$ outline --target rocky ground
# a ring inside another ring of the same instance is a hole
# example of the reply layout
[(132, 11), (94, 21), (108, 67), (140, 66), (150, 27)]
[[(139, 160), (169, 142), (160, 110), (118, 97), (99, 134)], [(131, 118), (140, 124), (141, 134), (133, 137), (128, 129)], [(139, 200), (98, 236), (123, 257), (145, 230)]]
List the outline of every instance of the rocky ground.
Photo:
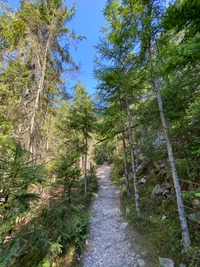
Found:
[(128, 224), (122, 217), (120, 210), (119, 190), (110, 180), (110, 166), (104, 164), (99, 168), (97, 173), (99, 182), (99, 191), (95, 199), (91, 208), (90, 231), (90, 237), (88, 241), (86, 250), (82, 257), (83, 267), (138, 267), (151, 266), (147, 262), (147, 255), (145, 251), (140, 249), (138, 245), (134, 244), (134, 236), (129, 230)]

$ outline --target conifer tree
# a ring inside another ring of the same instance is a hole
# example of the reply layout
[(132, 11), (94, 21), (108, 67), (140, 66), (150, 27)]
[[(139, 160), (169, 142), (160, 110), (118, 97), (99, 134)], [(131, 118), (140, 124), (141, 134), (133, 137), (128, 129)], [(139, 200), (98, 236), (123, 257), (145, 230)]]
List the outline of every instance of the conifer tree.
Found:
[[(21, 1), (21, 5), (17, 12), (10, 13), (9, 9), (4, 12), (1, 18), (2, 24), (1, 54), (3, 62), (1, 70), (1, 84), (7, 92), (7, 94), (11, 94), (11, 103), (8, 97), (3, 101), (5, 106), (10, 105), (9, 113), (6, 109), (7, 114), (15, 123), (14, 127), (15, 137), (20, 138), (22, 142), (32, 154), (41, 158), (42, 151), (39, 150), (44, 147), (45, 137), (44, 127), (48, 124), (48, 119), (47, 114), (53, 112), (52, 107), (57, 98), (65, 93), (65, 75), (67, 72), (77, 70), (78, 66), (74, 62), (69, 52), (68, 43), (73, 39), (75, 43), (82, 39), (68, 29), (66, 24), (74, 17), (75, 11), (75, 5), (70, 10), (61, 0), (41, 1)], [(9, 24), (5, 24), (7, 20)]]
[(87, 171), (88, 159), (89, 143), (89, 139), (93, 137), (90, 135), (94, 132), (95, 126), (95, 110), (94, 105), (91, 99), (88, 95), (85, 90), (85, 87), (79, 82), (75, 85), (74, 101), (69, 111), (69, 120), (68, 124), (71, 129), (73, 129), (80, 134), (80, 146), (79, 148), (81, 152), (84, 156), (84, 165), (83, 169), (84, 175), (84, 189), (85, 195), (87, 192)]

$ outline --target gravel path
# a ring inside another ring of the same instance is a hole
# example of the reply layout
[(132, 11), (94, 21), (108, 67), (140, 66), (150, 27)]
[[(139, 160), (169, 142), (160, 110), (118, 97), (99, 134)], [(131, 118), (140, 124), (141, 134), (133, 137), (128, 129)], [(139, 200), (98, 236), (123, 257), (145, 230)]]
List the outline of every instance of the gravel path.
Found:
[(145, 263), (146, 256), (147, 256), (145, 251), (141, 251), (134, 243), (133, 236), (131, 238), (128, 228), (128, 224), (122, 217), (120, 210), (119, 193), (120, 193), (116, 186), (111, 183), (110, 178), (110, 167), (104, 163), (98, 170), (97, 174), (99, 182), (99, 191), (91, 208), (90, 231), (90, 238), (87, 243), (87, 248), (83, 256), (83, 267), (148, 267)]

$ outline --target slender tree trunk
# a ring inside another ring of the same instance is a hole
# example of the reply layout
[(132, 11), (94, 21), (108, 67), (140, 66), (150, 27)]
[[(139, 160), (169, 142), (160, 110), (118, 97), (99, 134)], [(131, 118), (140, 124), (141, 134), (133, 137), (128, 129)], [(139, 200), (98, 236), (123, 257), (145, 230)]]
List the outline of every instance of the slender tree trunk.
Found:
[(179, 217), (181, 225), (182, 237), (182, 241), (185, 248), (187, 248), (190, 244), (190, 236), (188, 228), (188, 223), (187, 223), (185, 211), (183, 201), (181, 194), (181, 189), (176, 167), (171, 143), (167, 124), (164, 112), (162, 98), (160, 92), (159, 86), (157, 81), (155, 79), (154, 84), (154, 89), (155, 87), (158, 102), (161, 120), (164, 133), (167, 145), (168, 155), (169, 160), (171, 167), (172, 174), (173, 178), (174, 186), (176, 194)]
[[(130, 195), (130, 188), (129, 179), (128, 162), (127, 149), (126, 145), (125, 134), (125, 129), (124, 122), (122, 122), (122, 135), (123, 149), (124, 163), (124, 167), (126, 183), (126, 187), (127, 195)], [(123, 110), (122, 106), (121, 95), (121, 91), (119, 91), (119, 100), (120, 106), (121, 116), (123, 119), (123, 114), (122, 110)]]
[(122, 134), (123, 150), (124, 154), (123, 152), (124, 158), (124, 165), (125, 173), (126, 185), (127, 195), (130, 195), (130, 191), (129, 178), (128, 166), (127, 153), (127, 149), (126, 145), (125, 136), (124, 128), (123, 127)]
[(129, 105), (128, 95), (126, 93), (126, 100), (127, 110), (128, 124), (129, 140), (131, 152), (131, 162), (132, 166), (133, 182), (134, 185), (135, 201), (137, 215), (139, 215), (141, 214), (140, 209), (139, 200), (139, 196), (137, 184), (137, 179), (136, 168), (135, 159), (133, 143), (132, 130), (131, 121), (131, 117)]
[(84, 169), (84, 192), (86, 196), (87, 193), (87, 152), (88, 148), (87, 148), (88, 146), (87, 133), (86, 131), (85, 142), (85, 154)]
[(81, 172), (85, 173), (84, 172), (84, 153), (81, 153), (79, 166), (81, 170)]

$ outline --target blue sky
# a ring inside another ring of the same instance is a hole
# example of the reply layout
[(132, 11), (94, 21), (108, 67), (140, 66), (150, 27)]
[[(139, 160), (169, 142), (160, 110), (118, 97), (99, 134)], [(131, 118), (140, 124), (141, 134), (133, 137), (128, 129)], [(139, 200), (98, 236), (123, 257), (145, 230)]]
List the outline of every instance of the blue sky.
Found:
[[(76, 80), (81, 79), (83, 84), (85, 85), (87, 91), (92, 95), (95, 91), (96, 82), (93, 78), (93, 62), (95, 51), (94, 47), (97, 43), (100, 35), (100, 29), (104, 24), (104, 20), (103, 16), (102, 11), (105, 6), (106, 0), (75, 0), (77, 1), (70, 0), (66, 0), (66, 5), (70, 8), (75, 1), (77, 10), (74, 18), (68, 25), (69, 29), (74, 29), (77, 35), (85, 36), (87, 39), (82, 41), (78, 44), (77, 49), (71, 47), (71, 53), (76, 63), (81, 63), (81, 70), (72, 81), (71, 84), (76, 82)], [(9, 5), (13, 7), (19, 6), (19, 0), (8, 0)]]
[[(70, 24), (70, 25), (75, 31), (78, 35), (82, 35), (86, 37), (86, 40), (83, 40), (78, 46), (77, 51), (71, 50), (76, 62), (81, 62), (82, 66), (81, 71), (79, 75), (88, 92), (90, 93), (94, 93), (94, 87), (96, 86), (96, 82), (93, 78), (93, 62), (95, 51), (94, 45), (96, 45), (98, 41), (100, 34), (100, 28), (105, 24), (103, 16), (102, 11), (105, 6), (106, 0), (76, 0), (77, 11), (75, 17)], [(65, 2), (69, 4), (72, 3), (72, 0)]]
[[(87, 39), (79, 43), (77, 49), (71, 47), (71, 53), (76, 63), (81, 63), (81, 69), (79, 73), (71, 81), (68, 87), (71, 87), (79, 78), (85, 86), (87, 91), (91, 94), (95, 94), (95, 87), (97, 83), (93, 78), (93, 62), (95, 51), (94, 45), (96, 45), (99, 39), (101, 26), (104, 26), (105, 24), (102, 11), (107, 1), (105, 0), (65, 0), (67, 6), (70, 8), (75, 1), (77, 10), (74, 18), (68, 25), (69, 29), (74, 29), (77, 35), (85, 36)], [(19, 0), (8, 0), (8, 3), (13, 7), (17, 7), (19, 4)], [(167, 4), (170, 0), (166, 0)]]

